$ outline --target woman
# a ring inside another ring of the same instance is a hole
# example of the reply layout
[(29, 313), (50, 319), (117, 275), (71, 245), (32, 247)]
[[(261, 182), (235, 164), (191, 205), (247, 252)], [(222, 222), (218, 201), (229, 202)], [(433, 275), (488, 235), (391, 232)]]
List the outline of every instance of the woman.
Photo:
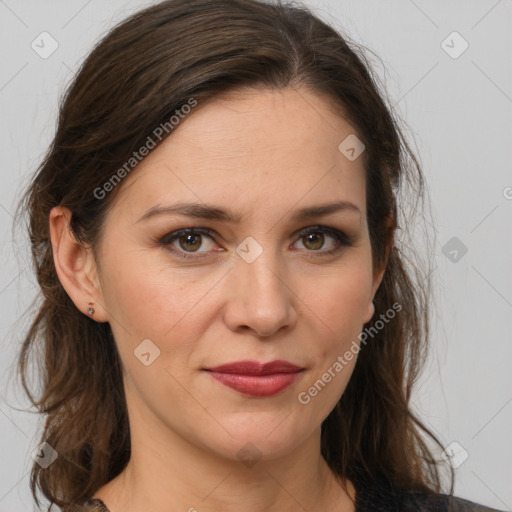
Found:
[[(428, 281), (420, 266), (408, 268), (401, 239), (403, 206), (398, 200), (408, 183), (420, 201), (424, 178), (359, 49), (303, 8), (248, 0), (169, 0), (132, 15), (106, 36), (85, 61), (61, 104), (57, 134), (21, 206), (29, 213), (33, 256), (44, 299), (20, 352), (19, 367), (26, 392), (47, 418), (30, 484), (37, 503), (37, 489), (64, 510), (141, 511), (433, 510), (492, 510), (443, 493), (440, 462), (423, 434), (444, 448), (410, 408), (411, 389), (425, 357), (428, 339)], [(34, 398), (25, 382), (29, 353), (38, 342), (44, 345), (43, 395)]]

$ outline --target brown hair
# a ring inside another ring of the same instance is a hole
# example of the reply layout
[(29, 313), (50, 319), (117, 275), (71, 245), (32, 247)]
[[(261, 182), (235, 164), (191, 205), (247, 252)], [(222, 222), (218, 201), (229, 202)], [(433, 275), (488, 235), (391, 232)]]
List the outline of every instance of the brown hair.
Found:
[[(420, 166), (403, 135), (397, 117), (389, 106), (363, 49), (301, 6), (252, 0), (168, 0), (144, 9), (119, 24), (99, 42), (81, 66), (61, 101), (56, 135), (20, 205), (20, 212), (28, 214), (33, 263), (42, 294), (38, 309), (19, 353), (18, 368), (24, 390), (40, 413), (47, 415), (42, 438), (58, 452), (58, 457), (46, 470), (34, 463), (31, 474), (31, 490), (38, 505), (37, 487), (51, 503), (62, 507), (91, 497), (95, 491), (120, 473), (130, 458), (130, 435), (119, 355), (108, 323), (98, 323), (79, 312), (63, 288), (54, 269), (48, 219), (51, 208), (61, 204), (72, 212), (70, 225), (79, 242), (90, 245), (94, 251), (100, 239), (103, 219), (120, 186), (114, 188), (100, 200), (96, 193), (159, 126), (193, 98), (201, 105), (230, 91), (248, 87), (282, 88), (303, 86), (332, 100), (366, 146), (364, 157), (367, 180), (367, 215), (374, 265), (384, 264), (386, 241), (391, 240), (386, 272), (374, 300), (377, 318), (397, 302), (403, 309), (362, 347), (353, 374), (339, 402), (322, 424), (321, 452), (330, 467), (340, 477), (353, 479), (358, 471), (373, 477), (380, 473), (399, 489), (424, 492), (441, 491), (440, 467), (423, 434), (441, 448), (438, 438), (411, 410), (411, 391), (428, 353), (430, 277), (421, 260), (404, 241), (408, 231), (398, 223), (400, 214), (407, 222), (424, 202), (424, 180)], [(35, 399), (26, 381), (30, 352), (39, 348), (41, 394)], [(406, 187), (413, 191), (411, 213), (405, 214), (405, 196)], [(384, 221), (394, 218), (394, 236)], [(454, 475), (451, 469), (451, 494)]]

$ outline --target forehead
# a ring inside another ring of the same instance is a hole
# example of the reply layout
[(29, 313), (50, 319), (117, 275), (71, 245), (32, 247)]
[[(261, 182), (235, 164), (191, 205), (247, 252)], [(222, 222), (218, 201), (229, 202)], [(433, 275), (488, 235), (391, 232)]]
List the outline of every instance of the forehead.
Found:
[(121, 188), (119, 202), (140, 203), (149, 207), (160, 202), (178, 199), (213, 202), (223, 204), (236, 201), (240, 207), (254, 202), (266, 207), (293, 204), (344, 199), (359, 203), (363, 211), (365, 203), (365, 175), (363, 157), (350, 161), (339, 149), (340, 143), (355, 133), (353, 127), (343, 118), (330, 100), (305, 89), (288, 88), (281, 90), (241, 90), (197, 106), (181, 120), (173, 133), (143, 159), (126, 181)]

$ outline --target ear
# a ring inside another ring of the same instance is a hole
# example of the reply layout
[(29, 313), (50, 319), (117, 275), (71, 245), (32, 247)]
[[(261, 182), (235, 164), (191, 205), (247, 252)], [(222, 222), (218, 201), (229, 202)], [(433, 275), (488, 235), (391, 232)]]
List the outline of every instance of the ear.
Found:
[(373, 269), (373, 282), (371, 295), (368, 302), (368, 306), (366, 314), (363, 318), (363, 324), (369, 322), (375, 313), (375, 308), (373, 300), (378, 289), (382, 281), (387, 265), (391, 248), (394, 242), (394, 233), (396, 227), (392, 217), (389, 217), (386, 223), (386, 229), (387, 233), (386, 238), (385, 255), (384, 260), (381, 265)]
[[(75, 305), (81, 312), (97, 321), (102, 322), (108, 321), (108, 316), (105, 309), (98, 272), (95, 259), (91, 249), (78, 241), (70, 226), (71, 210), (57, 205), (49, 213), (49, 227), (55, 268), (60, 282)], [(88, 315), (88, 307), (94, 308), (94, 315)]]

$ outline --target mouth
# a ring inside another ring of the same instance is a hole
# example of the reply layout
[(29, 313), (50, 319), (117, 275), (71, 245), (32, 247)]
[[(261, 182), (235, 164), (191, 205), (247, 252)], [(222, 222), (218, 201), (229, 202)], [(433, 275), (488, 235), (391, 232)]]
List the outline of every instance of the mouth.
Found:
[(304, 369), (287, 361), (277, 360), (265, 364), (252, 361), (240, 361), (203, 369), (213, 378), (224, 385), (234, 390), (246, 395), (256, 397), (267, 397), (275, 395), (287, 388), (299, 379)]

